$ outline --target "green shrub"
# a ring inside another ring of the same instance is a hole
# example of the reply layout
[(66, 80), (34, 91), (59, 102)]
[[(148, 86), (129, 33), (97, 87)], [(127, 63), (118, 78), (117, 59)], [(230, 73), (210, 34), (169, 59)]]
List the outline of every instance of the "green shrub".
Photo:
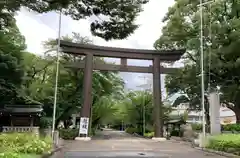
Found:
[(92, 128), (90, 132), (91, 137), (92, 136), (96, 135), (96, 131), (99, 129), (95, 128)]
[(21, 155), (19, 153), (11, 152), (7, 151), (9, 152), (4, 152), (0, 153), (0, 158), (21, 158)]
[(52, 126), (52, 118), (45, 117), (41, 117), (40, 120), (40, 124), (39, 125), (41, 129), (45, 129)]
[[(240, 132), (240, 124), (228, 124), (226, 125), (221, 125), (221, 130), (224, 131), (233, 131), (234, 132), (235, 131)], [(192, 129), (195, 131), (202, 131), (202, 124), (192, 124)]]
[(194, 123), (196, 124), (191, 124), (193, 130), (196, 131), (202, 131), (202, 124), (198, 124)]
[(60, 129), (59, 132), (60, 138), (67, 140), (73, 140), (78, 136), (79, 130), (80, 129)]
[(147, 132), (149, 133), (145, 133), (144, 136), (150, 138), (154, 137), (154, 132)]
[(36, 139), (27, 143), (22, 147), (21, 146), (18, 150), (18, 152), (23, 153), (30, 153), (41, 154), (47, 151), (48, 152), (50, 151), (52, 147), (52, 143), (49, 142), (52, 142), (48, 140), (50, 139), (40, 140), (42, 139)]
[(238, 134), (222, 134), (220, 135), (211, 137), (207, 146), (209, 148), (215, 150), (227, 152), (232, 153), (238, 155), (240, 155), (240, 135)]
[(174, 130), (172, 131), (171, 131), (170, 135), (172, 136), (176, 136), (177, 137), (181, 136), (181, 132), (178, 130)]
[(21, 153), (32, 154), (41, 154), (45, 152), (49, 152), (52, 148), (52, 142), (51, 138), (47, 137), (43, 139), (34, 134), (30, 133), (3, 133), (5, 134), (0, 134), (0, 147), (1, 151), (0, 158), (19, 158)]
[(138, 133), (138, 129), (133, 127), (129, 127), (124, 131), (130, 134)]
[(228, 125), (223, 125), (222, 128), (223, 131), (235, 131), (240, 132), (240, 124), (226, 124)]
[(33, 154), (23, 154), (12, 152), (3, 152), (5, 153), (0, 153), (0, 158), (39, 158), (39, 155)]

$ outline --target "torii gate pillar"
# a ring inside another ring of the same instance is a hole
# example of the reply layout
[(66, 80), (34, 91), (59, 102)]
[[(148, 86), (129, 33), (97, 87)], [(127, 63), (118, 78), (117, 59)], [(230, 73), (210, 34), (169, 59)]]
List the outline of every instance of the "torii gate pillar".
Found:
[(163, 137), (163, 114), (161, 98), (161, 89), (160, 66), (160, 61), (159, 57), (155, 57), (153, 60), (153, 92), (154, 100), (153, 98), (154, 106), (154, 138), (152, 139), (159, 140), (165, 140)]

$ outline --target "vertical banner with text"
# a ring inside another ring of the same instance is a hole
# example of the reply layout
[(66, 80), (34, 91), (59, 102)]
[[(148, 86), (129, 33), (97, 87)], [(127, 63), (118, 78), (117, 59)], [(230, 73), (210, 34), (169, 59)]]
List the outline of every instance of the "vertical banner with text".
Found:
[(89, 118), (85, 117), (81, 117), (80, 121), (80, 125), (79, 134), (86, 134), (87, 136), (88, 132)]

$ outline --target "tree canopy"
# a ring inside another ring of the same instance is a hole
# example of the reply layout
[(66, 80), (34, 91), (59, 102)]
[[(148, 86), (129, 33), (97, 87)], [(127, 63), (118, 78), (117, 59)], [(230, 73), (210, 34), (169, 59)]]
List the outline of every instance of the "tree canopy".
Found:
[(11, 23), (10, 17), (14, 15), (21, 7), (25, 7), (33, 11), (40, 13), (44, 13), (52, 11), (58, 11), (62, 10), (63, 14), (68, 15), (73, 19), (76, 20), (82, 19), (93, 16), (98, 17), (90, 24), (90, 28), (93, 35), (101, 37), (106, 40), (117, 39), (123, 39), (127, 37), (131, 34), (137, 29), (138, 25), (134, 24), (135, 20), (138, 15), (142, 10), (142, 5), (147, 3), (149, 0), (113, 0), (109, 1), (103, 0), (93, 0), (89, 1), (85, 0), (40, 0), (42, 1), (34, 0), (17, 0), (19, 1), (12, 0), (8, 0), (3, 2), (4, 5), (0, 5), (0, 16), (3, 20), (0, 24), (0, 31), (4, 27)]
[[(148, 91), (131, 91), (126, 93), (124, 99), (121, 100), (115, 103), (115, 107), (117, 108), (116, 114), (114, 118), (110, 123), (114, 125), (116, 129), (117, 128), (120, 129), (124, 127), (129, 127), (134, 128), (136, 133), (143, 135), (144, 130), (143, 129), (145, 126), (145, 131), (146, 133), (154, 131), (153, 130), (153, 126), (154, 122), (153, 111), (154, 106), (153, 105), (153, 96), (152, 92)], [(163, 110), (164, 115), (163, 119), (166, 121), (168, 118), (169, 113), (171, 112), (171, 108), (167, 105), (160, 110)]]
[[(240, 77), (239, 70), (239, 62), (240, 56), (238, 52), (240, 23), (239, 18), (239, 9), (236, 1), (216, 1), (203, 6), (203, 10), (204, 54), (204, 60), (206, 100), (206, 105), (208, 105), (208, 101), (207, 97), (209, 92), (216, 91), (217, 87), (220, 87), (221, 97), (221, 102), (234, 111), (237, 118), (237, 122), (240, 122), (240, 106), (239, 93), (240, 95), (239, 86)], [(162, 34), (158, 40), (154, 43), (155, 49), (187, 48), (187, 51), (184, 57), (184, 62), (185, 66), (172, 75), (168, 75), (166, 81), (167, 90), (170, 95), (178, 93), (185, 94), (176, 100), (179, 102), (187, 101), (195, 108), (200, 108), (201, 89), (200, 74), (200, 43), (199, 39), (200, 31), (200, 14), (198, 6), (198, 1), (178, 0), (175, 3), (168, 11), (163, 20), (166, 23), (162, 30)]]
[[(130, 35), (138, 26), (134, 23), (137, 16), (142, 10), (142, 5), (148, 2), (148, 0), (126, 0), (122, 1), (116, 0), (107, 1), (103, 0), (93, 0), (89, 1), (81, 0), (64, 0), (59, 1), (55, 0), (29, 1), (25, 1), (21, 0), (17, 1), (10, 0), (5, 2), (0, 7), (0, 44), (0, 105), (15, 104), (15, 105), (24, 104), (42, 104), (44, 113), (41, 122), (48, 121), (48, 126), (53, 114), (54, 91), (56, 68), (56, 55), (53, 48), (55, 48), (57, 43), (55, 39), (50, 39), (44, 42), (44, 46), (49, 52), (41, 56), (34, 54), (36, 52), (27, 52), (24, 37), (19, 33), (14, 16), (22, 6), (38, 13), (44, 13), (54, 11), (60, 11), (76, 20), (94, 16), (99, 17), (90, 26), (92, 34), (103, 38), (107, 40), (116, 39), (123, 39)], [(143, 123), (145, 119), (146, 129), (151, 131), (153, 123), (152, 111), (153, 109), (152, 96), (152, 92), (130, 92), (126, 94), (124, 91), (124, 83), (118, 73), (111, 72), (93, 71), (92, 101), (91, 116), (92, 128), (96, 128), (100, 124), (110, 123), (115, 125), (119, 125), (123, 122), (137, 129), (139, 133), (143, 134)], [(83, 101), (83, 71), (78, 69), (64, 67), (64, 63), (83, 61), (85, 57), (60, 53), (60, 67), (58, 85), (58, 89), (56, 113), (56, 126), (59, 122), (63, 122), (65, 128), (70, 127), (72, 114), (80, 113)], [(61, 37), (61, 39), (78, 43), (82, 43), (86, 44), (93, 43), (88, 37), (84, 37), (77, 33), (72, 33), (74, 34)], [(104, 58), (95, 57), (94, 60), (105, 64)], [(164, 108), (165, 117), (169, 112), (171, 108)]]
[(0, 94), (0, 104), (7, 104), (12, 103), (14, 104), (18, 99), (16, 98), (20, 98), (19, 94), (18, 89), (21, 85), (23, 80), (24, 73), (21, 61), (23, 56), (23, 52), (25, 48), (25, 39), (20, 33), (16, 25), (15, 20), (14, 18), (10, 17), (9, 18), (9, 25), (4, 28), (6, 29), (1, 30), (0, 33), (0, 39), (1, 43), (0, 48), (0, 89), (1, 93)]

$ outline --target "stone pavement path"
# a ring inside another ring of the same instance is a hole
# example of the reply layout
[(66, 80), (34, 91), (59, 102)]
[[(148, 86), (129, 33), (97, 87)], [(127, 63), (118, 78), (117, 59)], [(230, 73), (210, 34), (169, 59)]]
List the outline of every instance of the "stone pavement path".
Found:
[(107, 157), (109, 158), (117, 157), (119, 158), (126, 157), (138, 158), (145, 157), (152, 158), (150, 157), (167, 158), (193, 158), (191, 157), (198, 158), (224, 158), (224, 157), (216, 155), (203, 152), (195, 149), (183, 142), (173, 141), (158, 142), (148, 139), (141, 138), (135, 137), (124, 132), (111, 130), (105, 130), (98, 133), (92, 140), (87, 142), (77, 141), (64, 141), (64, 147), (62, 151), (56, 154), (51, 158), (93, 158), (99, 156)]

